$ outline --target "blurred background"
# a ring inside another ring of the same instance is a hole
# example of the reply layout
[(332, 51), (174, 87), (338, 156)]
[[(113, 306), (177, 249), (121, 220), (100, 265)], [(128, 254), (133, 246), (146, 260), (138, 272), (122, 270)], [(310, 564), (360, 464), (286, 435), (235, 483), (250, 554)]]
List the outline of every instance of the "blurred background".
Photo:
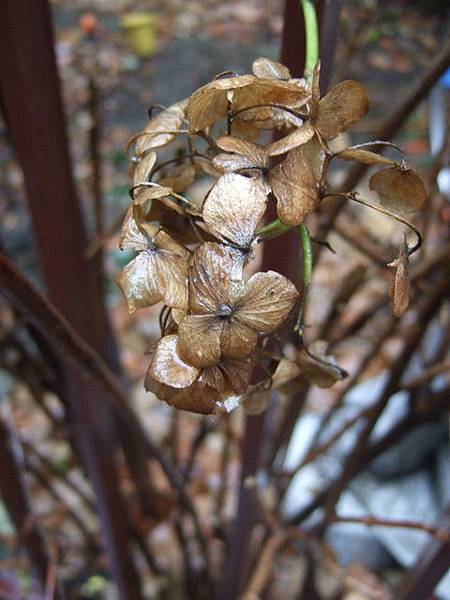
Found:
[[(403, 319), (393, 319), (388, 299), (393, 273), (384, 266), (393, 259), (402, 232), (386, 218), (358, 207), (342, 211), (326, 232), (336, 255), (323, 251), (315, 270), (309, 312), (310, 336), (325, 338), (350, 378), (327, 390), (308, 385), (300, 396), (276, 398), (259, 429), (269, 447), (255, 449), (256, 463), (247, 470), (245, 442), (251, 420), (240, 409), (225, 419), (176, 412), (144, 391), (143, 380), (148, 364), (147, 350), (159, 336), (158, 306), (129, 315), (113, 276), (131, 259), (117, 248), (119, 221), (129, 203), (128, 163), (124, 148), (128, 139), (146, 126), (150, 105), (168, 105), (186, 97), (225, 69), (247, 74), (260, 55), (278, 60), (283, 43), (292, 71), (302, 71), (302, 38), (283, 17), (301, 9), (293, 2), (236, 0), (55, 0), (33, 4), (11, 0), (2, 7), (0, 155), (0, 250), (58, 307), (82, 337), (95, 346), (126, 388), (127, 400), (152, 446), (140, 445), (117, 415), (108, 416), (101, 390), (66, 363), (65, 345), (60, 354), (29, 315), (6, 296), (0, 302), (0, 396), (2, 456), (10, 456), (0, 468), (0, 598), (192, 598), (237, 597), (246, 590), (248, 598), (371, 598), (450, 599), (448, 530), (450, 503), (448, 427), (450, 313), (448, 287), (450, 202), (449, 124), (449, 4), (444, 0), (347, 0), (319, 3), (328, 17), (326, 69), (330, 83), (356, 78), (367, 87), (371, 103), (369, 115), (335, 143), (340, 147), (377, 138), (397, 142), (430, 189), (429, 208), (414, 220), (427, 237), (423, 249), (412, 262), (413, 302)], [(258, 562), (254, 544), (266, 548), (275, 524), (266, 521), (244, 540), (232, 531), (237, 513), (249, 512), (241, 473), (258, 476), (259, 494), (286, 527), (312, 529), (318, 517), (314, 499), (340, 471), (358, 436), (358, 415), (381, 399), (381, 412), (365, 455), (336, 505), (342, 515), (373, 516), (429, 524), (430, 530), (337, 523), (308, 541), (299, 534), (296, 543), (277, 540), (266, 556), (278, 566), (270, 576)], [(49, 43), (53, 42), (68, 140), (58, 113), (58, 93), (52, 71)], [(240, 546), (248, 563), (245, 573), (226, 556)], [(349, 166), (341, 163), (332, 174), (336, 182), (348, 182)], [(90, 337), (89, 320), (97, 310), (100, 335)], [(368, 195), (366, 173), (353, 179)], [(330, 442), (317, 461), (310, 451)], [(47, 56), (48, 74), (33, 65)], [(190, 194), (205, 194), (200, 181)], [(79, 275), (87, 264), (88, 283)], [(261, 585), (250, 577), (260, 572)], [(53, 35), (46, 28), (50, 16)]]

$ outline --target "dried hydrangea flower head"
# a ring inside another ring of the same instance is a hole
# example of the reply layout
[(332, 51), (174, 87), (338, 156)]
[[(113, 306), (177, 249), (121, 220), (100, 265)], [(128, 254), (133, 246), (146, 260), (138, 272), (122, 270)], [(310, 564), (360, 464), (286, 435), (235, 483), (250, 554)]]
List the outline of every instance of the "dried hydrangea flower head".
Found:
[[(295, 319), (289, 319), (300, 299), (294, 283), (274, 271), (249, 274), (257, 245), (269, 237), (302, 224), (327, 196), (341, 193), (328, 187), (327, 172), (333, 158), (360, 162), (382, 168), (370, 178), (370, 188), (380, 196), (380, 210), (407, 224), (402, 215), (425, 205), (427, 193), (421, 179), (406, 166), (402, 153), (398, 162), (369, 150), (370, 145), (353, 146), (334, 154), (327, 143), (365, 116), (368, 110), (368, 97), (362, 85), (355, 81), (342, 81), (320, 99), (318, 64), (310, 82), (292, 77), (286, 66), (266, 58), (255, 60), (252, 74), (223, 73), (193, 93), (190, 98), (152, 112), (146, 129), (132, 137), (126, 150), (131, 154), (132, 200), (121, 231), (120, 246), (138, 253), (116, 278), (131, 311), (159, 303), (164, 304), (160, 317), (161, 337), (153, 349), (145, 383), (146, 388), (176, 408), (203, 413), (221, 412), (231, 396), (241, 396), (249, 411), (261, 410), (269, 400), (272, 378), (257, 382), (251, 381), (255, 364), (263, 364), (270, 338), (286, 326), (294, 327)], [(316, 342), (307, 347), (302, 343), (295, 362), (278, 358), (279, 367), (273, 378), (274, 386), (285, 390), (307, 381), (323, 386), (331, 385), (345, 374)], [(413, 250), (403, 243), (398, 261), (392, 263), (398, 270), (393, 291), (396, 315), (407, 309), (407, 259)], [(200, 202), (190, 195), (190, 188), (197, 179), (209, 180), (209, 190)], [(265, 227), (266, 210), (273, 202), (280, 220)], [(368, 204), (354, 193), (347, 198)], [(175, 149), (170, 159), (166, 150), (170, 144)], [(260, 391), (265, 402), (254, 402)]]

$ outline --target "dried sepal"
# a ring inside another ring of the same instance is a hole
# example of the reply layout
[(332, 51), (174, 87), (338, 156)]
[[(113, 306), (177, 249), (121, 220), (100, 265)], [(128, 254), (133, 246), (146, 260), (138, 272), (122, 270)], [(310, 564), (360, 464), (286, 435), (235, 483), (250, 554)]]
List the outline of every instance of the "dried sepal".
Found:
[(335, 154), (337, 155), (335, 156), (344, 160), (353, 161), (357, 161), (370, 166), (380, 165), (395, 166), (396, 162), (382, 155), (364, 149), (358, 148), (347, 148)]
[(192, 132), (198, 132), (212, 125), (220, 119), (226, 116), (228, 107), (228, 91), (235, 90), (247, 86), (256, 80), (255, 76), (249, 75), (229, 77), (212, 81), (200, 88), (190, 97), (187, 109), (187, 116), (189, 123), (189, 130)]
[(186, 191), (192, 184), (195, 178), (196, 170), (192, 164), (181, 164), (159, 180), (159, 184), (165, 186), (169, 187), (176, 193), (180, 194)]
[(308, 350), (304, 349), (300, 350), (296, 359), (296, 364), (300, 369), (304, 378), (309, 382), (323, 388), (331, 387), (335, 383), (347, 376), (346, 372), (338, 366), (333, 356), (327, 354), (327, 349), (328, 343), (322, 340), (317, 340), (310, 345)]
[(181, 358), (188, 363), (196, 367), (201, 368), (217, 364), (222, 355), (220, 342), (223, 324), (213, 316), (209, 315), (187, 315), (181, 320), (179, 325), (178, 352)]
[(269, 173), (269, 183), (277, 202), (277, 211), (279, 219), (286, 225), (294, 226), (302, 223), (307, 215), (318, 206), (319, 200), (318, 183), (308, 151), (305, 145), (291, 150), (283, 161), (274, 167)]
[(369, 108), (369, 103), (367, 93), (364, 87), (357, 81), (348, 80), (340, 83), (333, 87), (324, 97), (319, 104), (317, 115), (314, 120), (314, 125), (316, 130), (323, 140), (328, 140), (334, 139), (338, 134), (343, 132), (366, 115)]
[(280, 393), (287, 396), (294, 394), (305, 388), (306, 380), (303, 376), (300, 367), (293, 361), (283, 357), (278, 364), (272, 378), (272, 386)]
[(266, 148), (266, 155), (272, 157), (287, 153), (291, 150), (308, 142), (314, 136), (314, 129), (311, 123), (306, 123), (286, 136), (269, 144)]
[(200, 372), (199, 369), (184, 363), (177, 352), (177, 335), (165, 335), (158, 343), (152, 357), (148, 371), (148, 376), (160, 383), (176, 388), (185, 388), (192, 384), (198, 377)]
[(255, 231), (265, 211), (267, 202), (267, 188), (259, 179), (246, 177), (235, 173), (227, 173), (220, 178), (210, 192), (203, 205), (202, 216), (208, 230), (220, 239), (230, 242), (244, 249), (249, 247), (253, 239)]
[(259, 78), (271, 78), (288, 80), (292, 78), (289, 70), (287, 67), (280, 63), (264, 57), (260, 57), (254, 61), (252, 67), (252, 71), (255, 76)]
[(127, 234), (122, 233), (122, 247), (131, 248), (140, 252), (117, 276), (116, 280), (127, 300), (129, 312), (133, 313), (136, 309), (153, 305), (161, 301), (168, 306), (183, 309), (187, 307), (187, 281), (189, 252), (157, 226), (149, 224), (137, 224), (132, 213), (127, 223)]
[(150, 150), (164, 146), (168, 144), (175, 138), (177, 133), (182, 127), (184, 120), (187, 100), (183, 100), (172, 105), (158, 114), (158, 115), (150, 120), (145, 129), (137, 138), (135, 148), (135, 153), (137, 157), (141, 156)]
[(222, 402), (232, 395), (241, 394), (247, 389), (253, 368), (253, 357), (238, 362), (225, 359), (216, 364), (202, 369), (198, 369), (187, 364), (183, 361), (178, 352), (179, 343), (176, 335), (169, 335), (162, 338), (158, 343), (153, 353), (145, 381), (145, 386), (148, 391), (152, 391), (157, 397), (180, 409), (205, 414), (212, 414), (217, 412), (218, 408), (217, 403)]
[(142, 156), (135, 159), (134, 166), (132, 173), (133, 183), (134, 186), (139, 184), (139, 183), (147, 181), (150, 174), (156, 162), (157, 156), (154, 151), (150, 150)]
[(299, 296), (297, 289), (286, 277), (273, 271), (256, 273), (249, 279), (235, 303), (235, 318), (258, 333), (264, 335), (272, 333), (278, 329), (288, 316)]
[(396, 317), (400, 317), (404, 315), (408, 308), (410, 302), (411, 290), (409, 275), (408, 248), (405, 240), (400, 249), (398, 258), (388, 265), (396, 269), (394, 281), (391, 290), (391, 296), (393, 300), (393, 312)]
[(271, 78), (257, 78), (251, 85), (237, 89), (234, 93), (232, 101), (232, 109), (234, 113), (256, 106), (271, 104), (283, 105), (292, 108), (300, 108), (305, 104), (309, 96), (305, 90), (294, 83)]
[(217, 155), (213, 160), (213, 164), (220, 172), (235, 172), (245, 170), (250, 170), (248, 174), (252, 175), (251, 170), (255, 170), (256, 177), (260, 168), (259, 174), (267, 167), (267, 157), (264, 148), (250, 141), (230, 136), (223, 136), (217, 140), (217, 146), (225, 151)]
[(381, 204), (389, 210), (396, 212), (408, 213), (423, 208), (427, 200), (428, 194), (424, 183), (420, 177), (411, 169), (405, 169), (395, 166), (378, 172), (372, 175), (369, 181), (369, 187), (379, 195)]

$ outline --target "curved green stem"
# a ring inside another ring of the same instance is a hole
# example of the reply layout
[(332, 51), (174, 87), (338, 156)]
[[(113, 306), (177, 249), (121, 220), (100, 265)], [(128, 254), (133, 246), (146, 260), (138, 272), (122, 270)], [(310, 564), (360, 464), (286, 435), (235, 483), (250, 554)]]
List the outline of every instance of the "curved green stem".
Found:
[(292, 229), (292, 226), (288, 226), (283, 224), (278, 218), (263, 227), (256, 233), (255, 237), (260, 238), (261, 241), (277, 237), (283, 234)]
[(305, 76), (308, 80), (311, 80), (314, 69), (319, 59), (319, 35), (317, 18), (315, 6), (313, 0), (300, 0), (304, 16), (305, 30), (305, 42), (306, 46), (305, 57), (305, 66), (304, 70)]
[(294, 331), (298, 331), (300, 336), (302, 336), (304, 327), (303, 320), (306, 302), (307, 293), (312, 280), (313, 260), (313, 254), (311, 242), (311, 239), (308, 228), (302, 223), (298, 228), (299, 235), (302, 248), (303, 264), (303, 296), (300, 303), (300, 307), (297, 322), (294, 328)]

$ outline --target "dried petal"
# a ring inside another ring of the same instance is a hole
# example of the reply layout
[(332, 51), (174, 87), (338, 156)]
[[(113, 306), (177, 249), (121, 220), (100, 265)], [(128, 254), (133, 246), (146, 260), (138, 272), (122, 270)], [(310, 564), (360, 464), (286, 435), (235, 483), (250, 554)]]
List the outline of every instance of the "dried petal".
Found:
[(294, 148), (304, 144), (310, 140), (314, 134), (314, 129), (311, 123), (306, 123), (288, 135), (270, 144), (266, 148), (266, 152), (268, 156), (277, 156), (288, 152)]
[(219, 364), (219, 366), (225, 375), (228, 383), (232, 390), (237, 394), (242, 394), (248, 387), (254, 366), (254, 356), (250, 356), (244, 359), (235, 360), (228, 358), (222, 358)]
[(221, 118), (226, 116), (228, 104), (228, 91), (247, 86), (255, 81), (255, 77), (251, 75), (225, 78), (215, 80), (198, 89), (190, 98), (187, 110), (190, 131), (195, 132), (202, 130), (211, 125)]
[(340, 83), (333, 87), (320, 102), (317, 116), (315, 120), (315, 128), (324, 140), (330, 140), (334, 138), (340, 133), (346, 130), (353, 124), (357, 122), (367, 114), (369, 107), (369, 102), (365, 88), (357, 81), (348, 80)]
[(300, 225), (307, 215), (316, 208), (319, 202), (318, 184), (308, 154), (304, 149), (306, 145), (291, 150), (283, 161), (274, 167), (269, 174), (269, 182), (277, 202), (277, 212), (280, 219), (285, 225)]
[(407, 247), (406, 241), (401, 245), (399, 257), (387, 266), (396, 267), (395, 279), (391, 291), (391, 295), (393, 299), (394, 315), (400, 318), (407, 310), (409, 305), (411, 292), (409, 277), (409, 269)]
[(157, 381), (166, 385), (177, 388), (185, 388), (189, 386), (196, 380), (200, 373), (199, 369), (191, 366), (183, 362), (177, 352), (177, 335), (167, 335), (159, 341), (152, 357), (148, 372), (148, 376)]
[(283, 79), (287, 80), (291, 78), (290, 70), (287, 67), (280, 63), (267, 58), (260, 57), (254, 61), (252, 67), (252, 71), (255, 76), (259, 78), (268, 78)]
[(171, 142), (175, 137), (177, 133), (164, 133), (168, 131), (177, 132), (182, 128), (185, 111), (187, 104), (187, 100), (182, 101), (174, 104), (169, 107), (150, 120), (145, 129), (143, 135), (139, 136), (136, 142), (136, 148), (135, 152), (138, 157), (152, 149), (164, 146)]
[(231, 318), (230, 320), (224, 321), (221, 334), (221, 350), (222, 356), (233, 359), (241, 359), (250, 356), (255, 350), (257, 343), (257, 333), (239, 320)]
[(276, 272), (270, 271), (266, 273), (255, 273), (246, 284), (235, 310), (235, 318), (255, 331), (260, 334), (268, 334), (274, 332), (284, 321), (293, 307), (299, 295), (297, 289), (288, 279)]
[(170, 187), (175, 193), (182, 194), (193, 182), (195, 177), (196, 171), (192, 164), (183, 164), (174, 169), (170, 174), (165, 176), (159, 180), (159, 184), (165, 186)]
[(307, 92), (296, 84), (271, 78), (257, 79), (250, 85), (236, 90), (233, 96), (232, 103), (233, 113), (247, 108), (267, 104), (278, 104), (290, 107), (294, 107), (298, 108), (304, 105), (308, 98)]
[(203, 380), (201, 375), (191, 386), (182, 389), (170, 387), (159, 382), (147, 375), (145, 382), (145, 389), (154, 393), (159, 399), (164, 401), (178, 409), (203, 414), (213, 414), (215, 411), (216, 403), (222, 399), (223, 395), (213, 388), (209, 387)]
[(281, 129), (286, 127), (301, 127), (303, 123), (303, 119), (281, 108), (269, 107), (264, 106), (246, 110), (234, 117), (232, 125), (232, 132), (236, 137), (240, 131), (243, 131), (246, 137), (253, 139), (261, 132), (259, 130)]
[(157, 261), (155, 253), (151, 251), (144, 251), (133, 260), (117, 275), (116, 280), (127, 300), (129, 313), (133, 313), (136, 309), (154, 305), (162, 300), (162, 291), (160, 288), (160, 282), (157, 273)]
[(228, 152), (243, 156), (249, 159), (250, 163), (255, 166), (265, 166), (267, 162), (266, 154), (264, 148), (247, 140), (240, 139), (232, 136), (223, 136), (218, 139), (216, 143), (219, 148)]
[(348, 148), (337, 153), (336, 157), (346, 160), (353, 161), (357, 161), (367, 165), (385, 165), (394, 166), (396, 162), (386, 157), (373, 152), (362, 149), (356, 148)]
[(327, 341), (318, 340), (309, 346), (308, 352), (304, 349), (299, 351), (296, 362), (300, 369), (303, 377), (312, 383), (322, 388), (330, 387), (340, 380), (347, 376), (346, 372), (338, 366), (335, 360), (332, 356), (326, 354), (327, 346)]
[(303, 377), (301, 368), (293, 361), (283, 358), (279, 363), (272, 378), (272, 385), (277, 391), (284, 395), (290, 395), (296, 393), (305, 388), (306, 382), (305, 378)]
[(265, 212), (267, 201), (266, 188), (262, 182), (254, 178), (248, 178), (238, 174), (228, 173), (220, 178), (210, 192), (203, 206), (203, 218), (209, 230), (216, 235), (220, 236), (245, 249), (251, 244), (256, 228)]
[(234, 253), (228, 248), (222, 245), (213, 243), (204, 243), (196, 249), (193, 258), (193, 262), (189, 279), (189, 305), (192, 312), (196, 314), (206, 314), (217, 313), (221, 304), (228, 304), (228, 298), (231, 275), (235, 258)]
[(181, 358), (189, 364), (199, 368), (210, 366), (215, 364), (219, 361), (221, 354), (220, 342), (222, 322), (216, 318), (208, 315), (188, 315), (182, 319), (179, 325), (178, 340), (178, 352)]
[(156, 162), (157, 155), (154, 151), (150, 151), (136, 159), (136, 162), (133, 171), (133, 186), (143, 182), (147, 181), (150, 174)]
[(157, 229), (154, 225), (146, 224), (139, 224), (142, 226), (139, 226), (134, 217), (133, 210), (133, 206), (130, 206), (127, 211), (121, 230), (119, 238), (119, 245), (120, 249), (129, 249), (140, 252), (147, 249), (149, 245), (149, 240), (156, 235)]
[(371, 176), (369, 183), (369, 187), (379, 195), (381, 203), (388, 209), (397, 212), (410, 212), (423, 208), (426, 202), (428, 194), (424, 183), (420, 177), (411, 169), (401, 169), (397, 167), (392, 167), (378, 172)]

